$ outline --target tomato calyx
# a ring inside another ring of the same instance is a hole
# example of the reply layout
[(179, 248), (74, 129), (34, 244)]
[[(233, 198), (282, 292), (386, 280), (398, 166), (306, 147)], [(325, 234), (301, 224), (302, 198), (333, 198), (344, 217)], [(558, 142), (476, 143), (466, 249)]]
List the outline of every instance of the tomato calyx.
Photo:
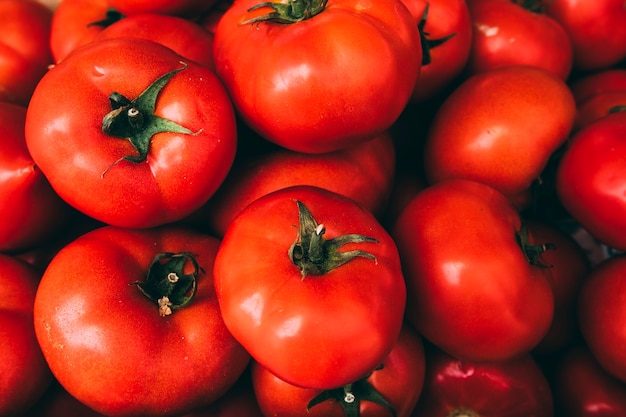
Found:
[(612, 114), (617, 113), (624, 111), (626, 111), (626, 105), (617, 105), (609, 109), (608, 114)]
[(242, 25), (265, 21), (269, 21), (275, 23), (289, 24), (305, 20), (311, 18), (324, 10), (328, 0), (289, 0), (286, 2), (260, 2), (246, 11), (249, 12), (266, 7), (272, 9), (272, 11), (248, 20), (241, 22)]
[[(335, 401), (343, 407), (344, 412), (347, 417), (360, 417), (360, 405), (362, 401), (369, 401), (380, 405), (388, 409), (393, 417), (397, 416), (395, 411), (391, 405), (378, 390), (367, 381), (373, 372), (365, 377), (355, 382), (336, 389), (325, 390), (310, 400), (307, 406), (307, 412), (316, 405), (329, 400)], [(373, 371), (383, 369), (382, 364)]]
[(446, 417), (480, 417), (478, 414), (473, 411), (466, 409), (455, 409), (446, 415)]
[[(196, 294), (198, 273), (202, 270), (196, 260), (194, 255), (188, 252), (164, 252), (156, 255), (150, 266), (145, 280), (130, 283), (135, 286), (150, 300), (157, 303), (160, 317), (171, 315), (174, 309), (178, 309), (187, 306)], [(192, 267), (191, 272), (186, 272), (190, 263)]]
[(96, 26), (100, 27), (105, 28), (122, 19), (127, 17), (115, 9), (111, 8), (106, 11), (105, 18), (97, 21), (91, 22), (86, 26), (89, 27)]
[(547, 8), (547, 4), (553, 0), (512, 0), (512, 2), (518, 5), (531, 12), (540, 14), (545, 12), (546, 6)]
[(348, 262), (357, 257), (362, 257), (376, 261), (376, 257), (370, 253), (361, 250), (343, 251), (338, 250), (346, 244), (351, 243), (379, 242), (377, 239), (356, 234), (345, 234), (326, 240), (324, 236), (326, 230), (323, 224), (318, 224), (307, 207), (302, 202), (295, 200), (298, 208), (300, 227), (296, 239), (288, 251), (289, 258), (299, 269), (303, 279), (308, 275), (323, 275)]
[(194, 132), (173, 121), (158, 116), (154, 113), (158, 96), (161, 91), (174, 75), (186, 69), (189, 65), (181, 61), (182, 67), (173, 70), (161, 76), (146, 88), (136, 99), (132, 100), (117, 92), (113, 92), (108, 96), (112, 110), (103, 117), (102, 124), (102, 130), (106, 135), (117, 138), (127, 139), (139, 155), (125, 155), (109, 165), (101, 175), (103, 177), (110, 168), (123, 160), (139, 163), (147, 159), (152, 137), (158, 133), (164, 132), (195, 135), (199, 134), (202, 130)]
[(519, 246), (522, 250), (526, 259), (531, 265), (543, 268), (547, 268), (552, 267), (543, 263), (540, 259), (541, 255), (548, 250), (553, 250), (557, 248), (553, 243), (535, 244), (530, 243), (530, 240), (527, 226), (523, 224), (520, 230), (516, 234), (516, 239)]
[(420, 35), (422, 54), (422, 65), (427, 65), (431, 63), (431, 50), (443, 44), (456, 35), (456, 33), (453, 33), (442, 38), (436, 39), (430, 39), (429, 33), (425, 31), (425, 25), (427, 20), (429, 9), (429, 3), (427, 3), (419, 23), (418, 24), (418, 28)]

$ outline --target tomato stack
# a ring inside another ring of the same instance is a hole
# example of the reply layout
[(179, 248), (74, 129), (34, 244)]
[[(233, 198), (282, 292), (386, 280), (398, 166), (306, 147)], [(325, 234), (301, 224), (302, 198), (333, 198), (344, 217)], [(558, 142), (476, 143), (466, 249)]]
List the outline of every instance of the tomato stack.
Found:
[(0, 416), (393, 416), (398, 417), (465, 416), (626, 416), (626, 145), (626, 11), (622, 0), (349, 0), (0, 0), (0, 197), (0, 289), (6, 306), (0, 326)]

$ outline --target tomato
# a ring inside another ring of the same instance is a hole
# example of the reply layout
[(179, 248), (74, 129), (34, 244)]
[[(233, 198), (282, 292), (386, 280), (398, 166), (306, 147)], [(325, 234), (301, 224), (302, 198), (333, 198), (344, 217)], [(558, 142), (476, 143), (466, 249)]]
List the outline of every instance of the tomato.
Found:
[(525, 1), (517, 0), (472, 0), (468, 2), (473, 28), (473, 42), (468, 64), (468, 73), (472, 74), (492, 69), (513, 65), (526, 65), (543, 69), (554, 74), (564, 81), (569, 77), (573, 62), (571, 41), (567, 32), (556, 20), (542, 12), (543, 0)]
[(165, 46), (144, 39), (116, 38), (95, 42), (77, 51), (50, 70), (38, 85), (28, 110), (26, 124), (26, 141), (33, 158), (60, 197), (80, 211), (102, 222), (123, 227), (149, 227), (179, 220), (203, 205), (218, 188), (232, 165), (236, 149), (236, 127), (234, 111), (225, 89), (212, 71), (193, 62), (188, 62)]
[(575, 80), (570, 84), (570, 88), (575, 98), (576, 102), (580, 105), (597, 94), (601, 93), (610, 92), (626, 91), (626, 69), (618, 68), (611, 68), (598, 71), (588, 74), (586, 74)]
[(591, 123), (617, 110), (626, 108), (626, 90), (622, 91), (609, 91), (596, 94), (578, 105), (577, 113), (573, 129), (573, 131), (577, 131)]
[(145, 13), (152, 13), (188, 17), (195, 17), (211, 9), (218, 0), (178, 0), (174, 1), (168, 0), (107, 0), (109, 6), (127, 16)]
[(587, 231), (604, 244), (619, 250), (626, 250), (626, 220), (623, 215), (626, 205), (626, 197), (623, 191), (626, 186), (626, 145), (623, 140), (626, 130), (626, 112), (620, 111), (593, 122), (577, 132), (572, 138), (559, 163), (556, 180), (557, 193), (563, 206)]
[(96, 35), (93, 41), (118, 37), (136, 37), (151, 40), (162, 44), (170, 48), (185, 58), (210, 68), (213, 68), (213, 57), (212, 53), (213, 35), (204, 29), (198, 24), (189, 20), (174, 16), (149, 13), (129, 16), (111, 24)]
[(314, 186), (293, 186), (276, 191), (259, 198), (242, 210), (227, 228), (217, 255), (214, 272), (215, 285), (224, 321), (233, 335), (259, 363), (284, 381), (297, 386), (320, 389), (337, 388), (355, 381), (374, 370), (389, 353), (395, 344), (402, 326), (406, 293), (397, 250), (393, 240), (372, 214), (353, 200), (339, 194)]
[(583, 70), (605, 69), (622, 61), (626, 56), (626, 11), (623, 0), (597, 0), (592, 2), (584, 0), (560, 0), (546, 2), (546, 13), (551, 16), (561, 24), (569, 34), (573, 48), (573, 61), (574, 69)]
[[(539, 343), (551, 325), (554, 308), (554, 296), (549, 278), (537, 263), (532, 251), (540, 249), (525, 235), (519, 214), (502, 193), (484, 184), (466, 180), (447, 180), (425, 188), (412, 199), (401, 213), (392, 229), (392, 235), (399, 249), (407, 285), (407, 318), (425, 338), (449, 354), (468, 361), (489, 361), (504, 360), (529, 352)], [(534, 307), (529, 309), (529, 299)]]
[(52, 63), (50, 48), (48, 43), (52, 16), (52, 12), (45, 6), (35, 1), (27, 0), (0, 0), (0, 101), (6, 101), (22, 105), (27, 105), (34, 89), (41, 78), (47, 71), (48, 65)]
[[(294, 151), (313, 153), (329, 152), (362, 142), (387, 130), (399, 116), (409, 100), (421, 67), (420, 35), (413, 18), (400, 0), (381, 0), (374, 3), (367, 0), (318, 0), (310, 1), (290, 0), (286, 3), (244, 0), (235, 2), (222, 16), (215, 31), (214, 54), (216, 70), (229, 91), (235, 106), (245, 122), (267, 140)], [(290, 16), (290, 9), (299, 11)]]
[(409, 326), (404, 326), (395, 346), (379, 367), (364, 378), (346, 387), (325, 391), (298, 387), (287, 383), (271, 373), (256, 362), (252, 361), (252, 379), (254, 391), (265, 416), (314, 417), (382, 417), (387, 416), (408, 417), (417, 402), (422, 390), (425, 368), (423, 344), (418, 334)]
[(512, 66), (477, 74), (467, 79), (447, 97), (435, 116), (427, 136), (424, 151), (424, 169), (429, 182), (434, 183), (447, 179), (466, 179), (483, 182), (497, 189), (508, 197), (519, 207), (527, 205), (527, 195), (531, 186), (540, 176), (552, 153), (565, 142), (573, 125), (576, 109), (572, 94), (564, 81), (544, 70), (522, 66)]
[(459, 360), (436, 349), (428, 349), (426, 357), (426, 375), (423, 393), (411, 417), (451, 416), (486, 417), (552, 417), (554, 408), (550, 385), (538, 365), (530, 355), (525, 355), (509, 360), (501, 362), (485, 363)]
[(624, 300), (626, 296), (626, 255), (618, 255), (607, 259), (594, 267), (581, 289), (578, 311), (581, 332), (590, 350), (602, 368), (609, 374), (622, 381), (626, 382), (626, 353), (623, 348), (626, 338), (626, 310)]
[(612, 377), (600, 367), (593, 356), (585, 346), (575, 346), (566, 352), (559, 360), (553, 383), (554, 389), (555, 408), (559, 415), (574, 417), (618, 417), (626, 415), (626, 383)]
[(3, 300), (0, 326), (0, 415), (7, 416), (20, 416), (43, 394), (52, 381), (50, 372), (37, 341), (33, 325), (33, 305), (40, 276), (30, 265), (8, 255), (0, 254), (0, 277), (4, 283), (0, 287), (0, 294)]
[(35, 300), (34, 313), (36, 334), (50, 368), (60, 383), (72, 396), (100, 413), (111, 416), (181, 414), (217, 400), (235, 383), (249, 362), (249, 356), (230, 334), (223, 322), (213, 285), (212, 269), (219, 242), (216, 238), (181, 228), (155, 228), (148, 230), (135, 230), (106, 226), (83, 235), (67, 245), (53, 258), (42, 278)]
[(295, 185), (313, 185), (339, 193), (358, 201), (375, 214), (380, 215), (386, 205), (394, 179), (395, 157), (394, 144), (389, 134), (385, 133), (372, 140), (346, 149), (324, 154), (307, 154), (281, 149), (261, 155), (251, 156), (235, 164), (224, 183), (216, 193), (207, 203), (203, 216), (207, 217), (210, 228), (215, 235), (223, 236), (226, 228), (241, 209), (258, 198), (273, 191)]

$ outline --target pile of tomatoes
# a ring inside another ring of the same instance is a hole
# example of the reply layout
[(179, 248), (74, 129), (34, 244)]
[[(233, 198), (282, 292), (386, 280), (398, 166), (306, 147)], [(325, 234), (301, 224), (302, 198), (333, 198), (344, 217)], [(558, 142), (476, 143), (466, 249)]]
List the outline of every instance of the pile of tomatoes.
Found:
[(4, 304), (0, 327), (0, 416), (269, 416), (479, 417), (626, 416), (626, 8), (623, 0), (175, 0), (0, 0), (0, 278)]

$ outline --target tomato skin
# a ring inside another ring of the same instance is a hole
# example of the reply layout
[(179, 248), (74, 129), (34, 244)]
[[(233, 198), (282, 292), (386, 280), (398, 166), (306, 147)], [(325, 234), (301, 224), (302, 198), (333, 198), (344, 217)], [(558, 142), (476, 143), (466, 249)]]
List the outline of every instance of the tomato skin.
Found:
[(166, 15), (171, 15), (185, 17), (196, 17), (211, 9), (217, 0), (179, 0), (175, 1), (167, 0), (107, 0), (110, 7), (114, 8), (123, 14), (128, 16), (146, 13), (154, 13)]
[[(231, 337), (222, 320), (214, 290), (211, 272), (219, 241), (211, 236), (179, 228), (156, 228), (148, 230), (135, 230), (106, 226), (83, 235), (66, 246), (53, 258), (43, 276), (36, 296), (34, 311), (36, 334), (50, 368), (59, 382), (75, 398), (102, 414), (114, 416), (161, 415), (180, 414), (210, 403), (222, 396), (237, 380), (248, 364), (249, 354)], [(133, 283), (144, 280), (155, 255), (164, 252), (191, 252), (199, 264), (197, 293), (190, 304), (164, 317), (159, 316), (157, 304), (145, 297)]]
[[(516, 240), (516, 233), (522, 228), (518, 212), (500, 192), (484, 184), (466, 180), (447, 180), (428, 187), (417, 194), (403, 210), (392, 229), (392, 234), (400, 252), (407, 285), (407, 318), (426, 339), (453, 356), (469, 361), (488, 361), (505, 360), (528, 352), (534, 348), (546, 333), (552, 320), (554, 308), (554, 297), (551, 285), (542, 268), (532, 266), (526, 259)], [(528, 308), (528, 299), (533, 299), (533, 309)]]
[(604, 117), (610, 113), (616, 108), (626, 106), (626, 91), (606, 91), (608, 92), (599, 93), (588, 99), (578, 105), (576, 118), (573, 129), (573, 133), (577, 131), (591, 123), (599, 119)]
[[(259, 363), (285, 381), (297, 386), (322, 389), (337, 388), (359, 379), (373, 370), (394, 346), (402, 325), (406, 294), (397, 249), (392, 239), (371, 213), (351, 199), (324, 189), (311, 186), (296, 186), (282, 189), (259, 198), (242, 210), (230, 224), (224, 236), (216, 259), (214, 273), (216, 289), (224, 321), (231, 332)], [(375, 256), (376, 260), (358, 257), (325, 274), (303, 276), (287, 253), (294, 242), (299, 222), (296, 200), (303, 202), (319, 224), (326, 226), (326, 239), (351, 233), (376, 238), (379, 242), (348, 243), (340, 251), (363, 250)]]
[(564, 81), (569, 77), (573, 62), (571, 41), (567, 32), (557, 21), (543, 13), (533, 12), (514, 2), (507, 0), (472, 0), (468, 2), (473, 28), (473, 42), (467, 68), (469, 75), (480, 72), (511, 65), (527, 65), (543, 69), (552, 73)]
[(214, 56), (217, 71), (230, 93), (236, 107), (245, 122), (267, 140), (291, 150), (309, 153), (324, 153), (347, 147), (371, 138), (388, 129), (399, 116), (409, 100), (421, 67), (421, 49), (419, 32), (411, 15), (399, 0), (382, 0), (374, 3), (362, 0), (329, 0), (324, 10), (311, 18), (291, 24), (264, 22), (241, 24), (246, 20), (267, 12), (267, 8), (247, 12), (258, 0), (236, 1), (222, 16), (215, 31)]
[(608, 246), (620, 250), (626, 249), (626, 222), (623, 213), (626, 208), (626, 198), (623, 191), (626, 186), (625, 178), (626, 160), (626, 145), (623, 140), (626, 129), (626, 112), (618, 112), (606, 116), (588, 125), (577, 132), (571, 139), (565, 152), (558, 165), (556, 180), (556, 191), (563, 206), (575, 220), (597, 239)]
[(597, 94), (611, 92), (622, 92), (626, 91), (626, 69), (618, 68), (610, 68), (603, 70), (597, 71), (583, 76), (570, 84), (570, 88), (578, 105), (583, 103)]
[(0, 317), (0, 415), (7, 416), (21, 416), (37, 399), (41, 397), (52, 381), (52, 377), (37, 341), (33, 325), (33, 305), (40, 276), (31, 266), (11, 256), (4, 254), (0, 254), (0, 278), (4, 282), (0, 288), (0, 295), (3, 299), (2, 310)]
[(76, 209), (102, 222), (125, 227), (150, 227), (179, 220), (204, 204), (220, 185), (232, 165), (236, 149), (236, 127), (234, 111), (224, 87), (211, 69), (189, 62), (184, 72), (173, 77), (160, 92), (156, 104), (156, 115), (177, 123), (190, 130), (191, 134), (157, 133), (153, 136), (146, 160), (138, 163), (120, 159), (127, 155), (138, 155), (129, 140), (110, 136), (103, 132), (103, 117), (112, 111), (108, 95), (115, 91), (132, 100), (158, 78), (171, 71), (182, 68), (183, 58), (164, 46), (144, 39), (116, 38), (92, 43), (76, 52), (49, 71), (39, 84), (28, 109), (26, 124), (26, 142), (31, 155), (59, 196)]
[(581, 332), (591, 352), (603, 369), (609, 374), (626, 383), (626, 354), (623, 347), (626, 342), (626, 332), (624, 324), (626, 320), (626, 309), (623, 304), (626, 292), (626, 255), (617, 255), (606, 260), (594, 267), (582, 287), (579, 299), (578, 313)]
[(448, 96), (435, 115), (427, 136), (424, 151), (424, 169), (429, 182), (434, 183), (447, 179), (466, 179), (483, 182), (497, 189), (508, 197), (519, 207), (525, 206), (527, 193), (534, 181), (538, 179), (550, 156), (567, 138), (573, 124), (576, 108), (572, 95), (565, 82), (544, 70), (521, 66), (512, 66), (477, 74), (467, 79)]
[(535, 360), (529, 355), (525, 355), (503, 362), (484, 363), (460, 360), (435, 349), (428, 349), (426, 357), (426, 373), (424, 391), (411, 417), (451, 416), (512, 417), (553, 417), (553, 407), (551, 390), (548, 382)]
[[(384, 367), (373, 372), (367, 379), (374, 389), (380, 393), (392, 407), (396, 417), (408, 417), (417, 402), (422, 390), (425, 370), (424, 349), (420, 336), (408, 325), (403, 327), (396, 345), (382, 363)], [(253, 388), (260, 406), (265, 416), (314, 417), (345, 417), (346, 413), (336, 401), (329, 400), (320, 403), (307, 410), (307, 404), (323, 391), (318, 390), (296, 387), (278, 378), (253, 360), (251, 367)], [(390, 412), (383, 406), (370, 401), (362, 400), (360, 404), (360, 417), (376, 417), (391, 416)]]

